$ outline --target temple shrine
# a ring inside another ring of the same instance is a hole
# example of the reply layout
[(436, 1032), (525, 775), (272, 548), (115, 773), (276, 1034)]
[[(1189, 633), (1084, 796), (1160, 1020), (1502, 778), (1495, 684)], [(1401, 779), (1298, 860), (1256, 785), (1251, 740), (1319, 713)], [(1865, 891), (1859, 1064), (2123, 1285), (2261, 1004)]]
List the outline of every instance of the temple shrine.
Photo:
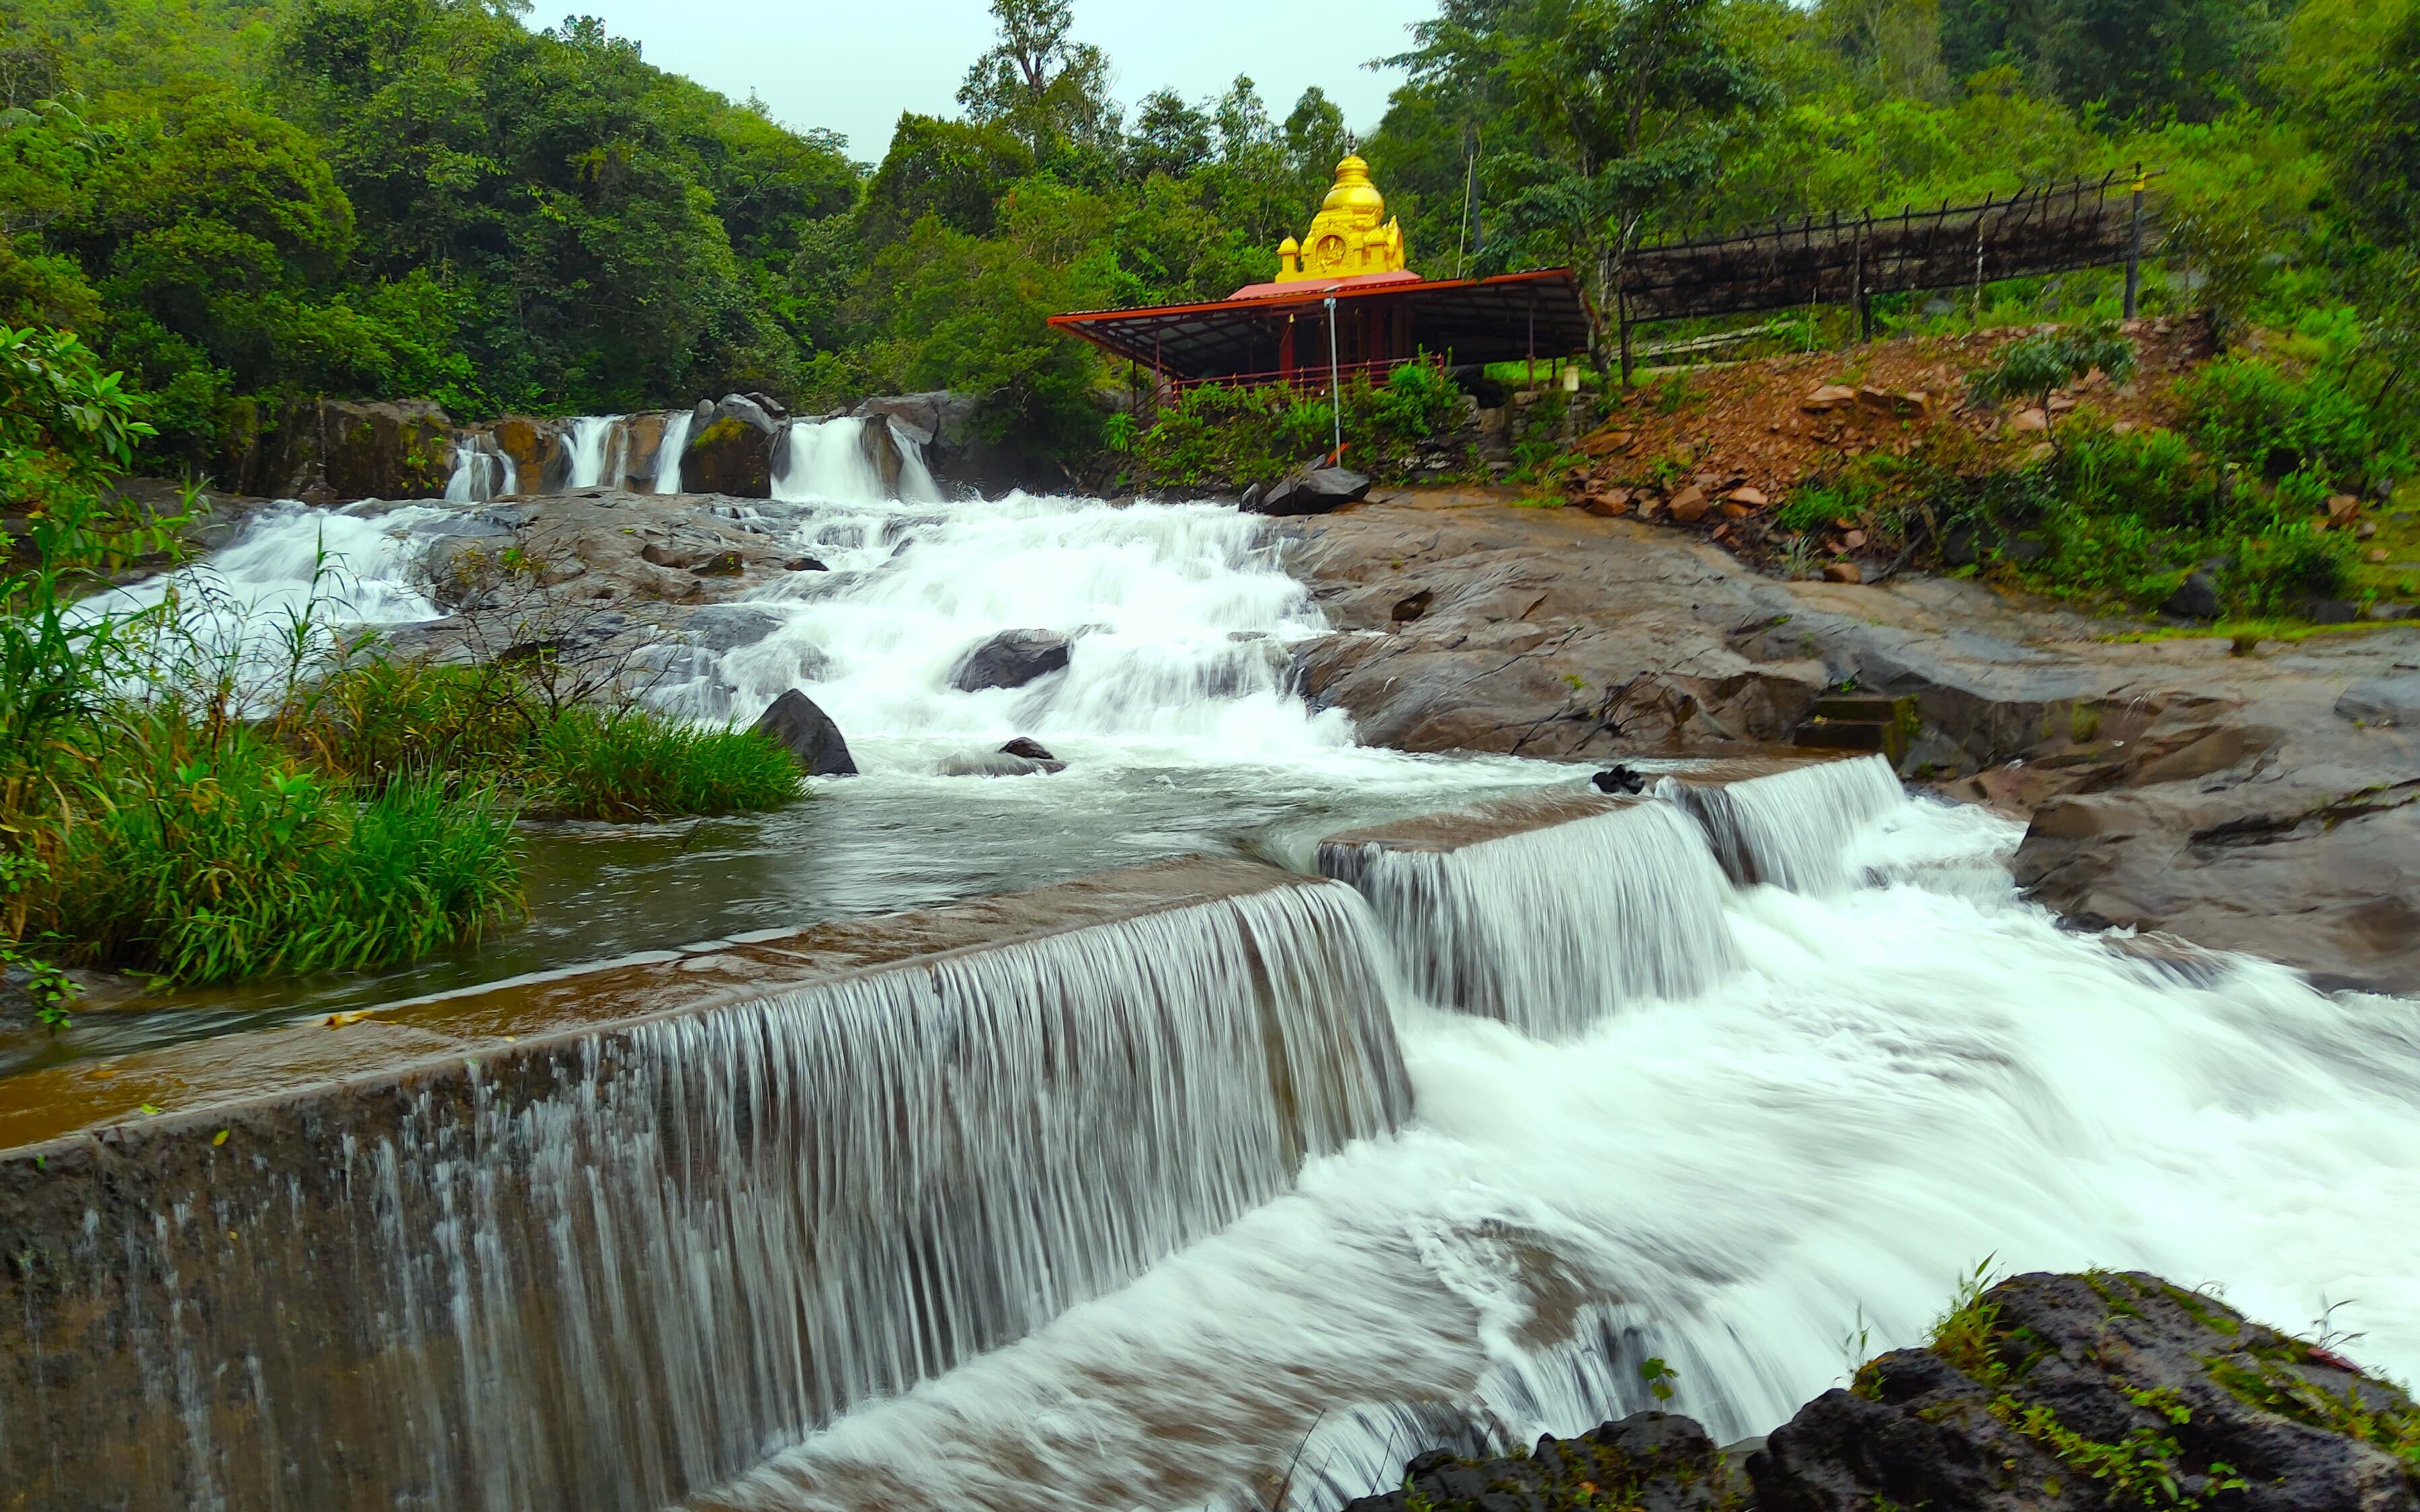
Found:
[(1451, 367), (1581, 355), (1587, 352), (1591, 320), (1580, 285), (1568, 268), (1469, 279), (1428, 280), (1409, 269), (1404, 238), (1361, 157), (1346, 156), (1304, 238), (1284, 239), (1276, 250), (1274, 276), (1217, 301), (1055, 315), (1049, 323), (1157, 375), (1164, 390), (1204, 382), (1326, 384), (1354, 373), (1381, 375), (1408, 361), (1433, 361)]

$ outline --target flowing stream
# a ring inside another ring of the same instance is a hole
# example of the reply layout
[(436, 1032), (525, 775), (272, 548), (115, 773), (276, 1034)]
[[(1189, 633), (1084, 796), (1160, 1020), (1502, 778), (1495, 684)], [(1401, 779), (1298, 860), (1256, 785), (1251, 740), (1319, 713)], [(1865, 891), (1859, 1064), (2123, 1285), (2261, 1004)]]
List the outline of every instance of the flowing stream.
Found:
[[(1376, 752), (1294, 690), (1291, 652), (1323, 626), (1252, 521), (1227, 509), (1026, 498), (942, 505), (866, 499), (861, 435), (794, 424), (784, 491), (752, 520), (829, 564), (752, 594), (741, 643), (693, 646), (653, 697), (689, 714), (744, 717), (795, 686), (833, 714), (866, 769), (788, 813), (737, 823), (542, 838), (534, 924), (492, 952), (311, 999), (450, 984), (679, 940), (901, 907), (1193, 851), (1262, 859), (1319, 880), (648, 1025), (519, 1079), (423, 1099), (404, 1132), (350, 1142), (319, 1185), (266, 1171), (90, 1241), (95, 1275), (292, 1298), (291, 1340), (342, 1334), (313, 1308), (369, 1319), (397, 1348), (316, 1401), (301, 1342), (267, 1348), (209, 1310), (152, 1309), (128, 1339), (186, 1434), (186, 1488), (274, 1460), (302, 1490), (355, 1398), (387, 1426), (353, 1463), (400, 1505), (826, 1510), (1265, 1507), (1324, 1508), (1388, 1483), (1423, 1447), (1517, 1443), (1651, 1406), (1637, 1364), (1657, 1355), (1679, 1369), (1676, 1407), (1727, 1439), (1764, 1432), (1872, 1352), (1913, 1340), (1975, 1268), (2147, 1267), (2289, 1328), (2328, 1310), (2365, 1363), (2411, 1379), (2420, 1348), (2420, 1019), (2410, 1000), (2316, 992), (2288, 970), (2159, 941), (2072, 933), (2015, 896), (2004, 864), (2021, 831), (1986, 811), (1907, 796), (1874, 758), (1711, 787), (1681, 764), (1628, 806), (1449, 852), (1316, 843), (1326, 833), (1523, 789), (1577, 788), (1573, 768)], [(1067, 666), (1018, 689), (954, 690), (958, 659), (1001, 629), (1069, 635)], [(229, 585), (293, 582), (302, 532), (334, 518), (298, 511), (269, 518), (215, 563)], [(341, 545), (393, 615), (417, 518), (398, 512)], [(1049, 778), (943, 777), (953, 755), (1036, 737), (1071, 764)], [(211, 1365), (250, 1350), (249, 1412), (216, 1411)], [(232, 995), (181, 1011), (264, 1023), (292, 1011)], [(224, 1261), (217, 1231), (286, 1233)]]

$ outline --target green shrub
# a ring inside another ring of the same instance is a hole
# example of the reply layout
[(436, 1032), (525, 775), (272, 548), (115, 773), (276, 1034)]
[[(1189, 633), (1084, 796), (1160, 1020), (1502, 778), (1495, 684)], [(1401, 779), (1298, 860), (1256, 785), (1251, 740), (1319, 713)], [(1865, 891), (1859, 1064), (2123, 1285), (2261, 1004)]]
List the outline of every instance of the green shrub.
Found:
[(2234, 563), (2227, 575), (2234, 596), (2253, 614), (2271, 616), (2296, 613), (2307, 599), (2341, 597), (2350, 582), (2355, 548), (2350, 538), (2340, 532), (2316, 532), (2299, 519), (2281, 522), (2272, 534), (2240, 539), (2232, 554)]
[(519, 865), (510, 808), (488, 786), (462, 790), (433, 775), (391, 782), (374, 797), (359, 802), (349, 781), (315, 775), (256, 738), (242, 734), (198, 751), (176, 720), (163, 718), (130, 733), (132, 740), (85, 781), (85, 812), (59, 832), (51, 887), (39, 893), (27, 932), (63, 942), (78, 956), (180, 981), (209, 982), (258, 975), (383, 966), (474, 937), (520, 907)]
[(797, 763), (783, 748), (752, 732), (688, 726), (637, 706), (558, 702), (523, 665), (470, 666), (372, 659), (342, 664), (318, 683), (298, 690), (275, 723), (318, 766), (375, 786), (430, 770), (518, 787), (532, 809), (568, 817), (629, 821), (773, 808), (804, 795)]
[(569, 817), (630, 821), (657, 819), (675, 814), (715, 814), (774, 808), (801, 796), (804, 787), (797, 762), (785, 748), (751, 731), (682, 726), (643, 710), (601, 711), (583, 705), (567, 711), (546, 727), (532, 756), (533, 790), (547, 808)]
[[(1325, 389), (1294, 389), (1280, 385), (1232, 386), (1212, 383), (1187, 390), (1167, 405), (1135, 437), (1131, 451), (1140, 485), (1157, 487), (1238, 487), (1273, 482), (1302, 463), (1331, 451), (1337, 420)], [(1380, 383), (1357, 373), (1345, 380), (1341, 393), (1347, 465), (1379, 479), (1402, 478), (1419, 453), (1435, 448), (1461, 424), (1463, 394), (1436, 366), (1418, 362), (1396, 368)]]
[(2300, 471), (2350, 486), (2376, 475), (2379, 465), (2400, 457), (2380, 457), (2381, 444), (2365, 406), (2332, 375), (2321, 370), (2297, 378), (2252, 357), (2231, 356), (2209, 363), (2180, 387), (2186, 428), (2205, 454), (2274, 482)]

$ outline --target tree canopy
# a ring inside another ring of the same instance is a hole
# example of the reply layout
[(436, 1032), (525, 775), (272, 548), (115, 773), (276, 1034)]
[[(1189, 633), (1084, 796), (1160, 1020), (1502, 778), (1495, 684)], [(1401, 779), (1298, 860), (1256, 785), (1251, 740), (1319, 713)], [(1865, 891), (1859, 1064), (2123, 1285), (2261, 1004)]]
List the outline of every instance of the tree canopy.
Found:
[[(2003, 193), (2045, 179), (2157, 164), (2173, 237), (2150, 300), (2209, 303), (2231, 319), (2360, 330), (2386, 396), (2412, 332), (2420, 186), (2420, 21), (2407, 0), (1446, 0), (1414, 33), (1383, 119), (1351, 124), (1321, 87), (1272, 104), (1248, 76), (1209, 99), (1158, 86), (1125, 97), (1071, 0), (994, 0), (995, 41), (967, 67), (955, 118), (903, 114), (888, 143), (849, 144), (665, 73), (592, 18), (535, 28), (512, 0), (8, 0), (14, 23), (0, 57), (0, 322), (72, 331), (125, 380), (160, 433), (154, 461), (225, 475), (287, 406), (313, 395), (436, 398), (467, 420), (510, 409), (588, 412), (679, 404), (731, 389), (762, 389), (811, 408), (892, 388), (959, 385), (985, 395), (987, 424), (1059, 450), (1089, 444), (1115, 374), (1042, 323), (1053, 309), (1218, 297), (1271, 274), (1277, 240), (1302, 232), (1341, 155), (1359, 150), (1405, 228), (1414, 267), (1434, 275), (1575, 264), (1606, 316), (1623, 255), (1643, 239), (1791, 216)], [(2053, 280), (2024, 295), (2055, 314), (2066, 285)]]

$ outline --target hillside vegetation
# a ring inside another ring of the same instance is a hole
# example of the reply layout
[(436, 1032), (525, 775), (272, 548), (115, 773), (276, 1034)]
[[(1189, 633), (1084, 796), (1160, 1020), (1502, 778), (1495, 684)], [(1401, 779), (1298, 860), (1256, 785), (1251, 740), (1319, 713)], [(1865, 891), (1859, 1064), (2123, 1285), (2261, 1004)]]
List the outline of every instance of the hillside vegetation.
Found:
[[(157, 432), (143, 465), (224, 476), (285, 406), (302, 396), (433, 397), (466, 420), (507, 409), (602, 413), (757, 387), (809, 407), (874, 392), (949, 386), (983, 394), (991, 429), (1066, 456), (1101, 445), (1107, 365), (1041, 323), (1054, 310), (1218, 296), (1269, 273), (1276, 241), (1300, 231), (1350, 140), (1338, 108), (1316, 87), (1278, 112), (1246, 77), (1215, 100), (1157, 90), (1122, 103), (1065, 0), (996, 0), (999, 43), (970, 65), (956, 119), (904, 115), (888, 145), (792, 128), (657, 69), (591, 19), (537, 30), (510, 0), (7, 0), (0, 101), (0, 322), (73, 330), (127, 380)], [(2407, 0), (1446, 0), (1401, 57), (1409, 78), (1358, 145), (1406, 227), (1416, 267), (1433, 275), (1573, 263), (1601, 297), (1624, 248), (1648, 236), (1980, 193), (2149, 163), (2171, 239), (2148, 278), (2147, 312), (2211, 311), (2224, 342), (2257, 325), (2320, 340), (2346, 390), (2398, 432), (2410, 426), (2420, 200), (2420, 24)], [(1981, 303), (1897, 296), (1879, 304), (1885, 330), (2073, 318), (2115, 310), (2112, 273), (1993, 285)], [(1814, 311), (1808, 341), (1841, 341), (1842, 316)]]

